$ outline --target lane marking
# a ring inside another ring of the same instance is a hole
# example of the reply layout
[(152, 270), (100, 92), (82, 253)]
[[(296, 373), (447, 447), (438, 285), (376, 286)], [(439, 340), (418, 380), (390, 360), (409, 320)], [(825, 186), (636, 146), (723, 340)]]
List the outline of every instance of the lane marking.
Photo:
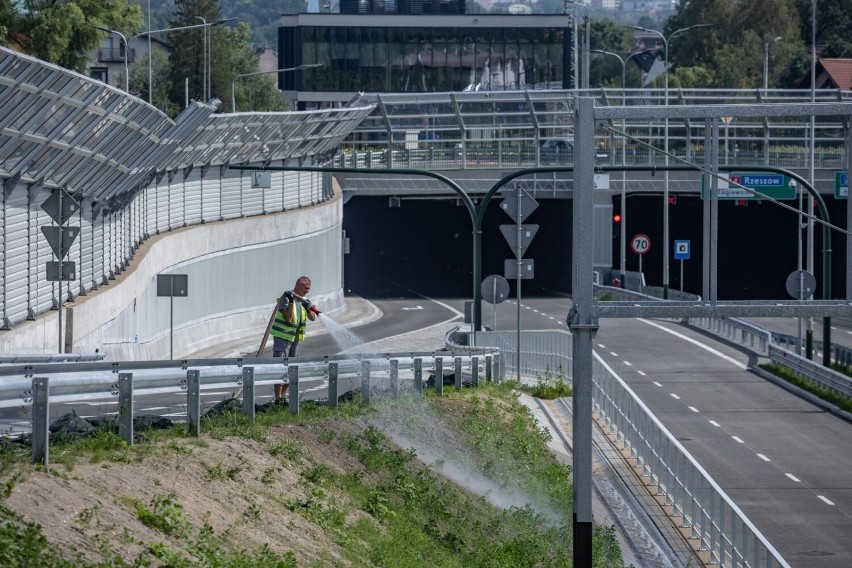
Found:
[(611, 350), (610, 354), (614, 357), (618, 357), (618, 354), (616, 352), (612, 352)]
[(696, 407), (692, 406), (687, 407), (693, 412), (695, 413), (699, 413), (699, 411)]
[(713, 420), (709, 420), (709, 423), (714, 426), (717, 427), (721, 427), (719, 423)]
[(801, 483), (800, 479), (789, 473), (785, 473), (785, 475), (793, 481), (797, 483)]
[(747, 365), (738, 361), (735, 359), (724, 354), (713, 348), (687, 336), (658, 324), (642, 318), (636, 318), (641, 322), (657, 328), (697, 346), (733, 364), (743, 370), (747, 370)]
[(642, 376), (648, 376), (643, 371), (637, 370), (637, 373)]
[(653, 384), (658, 387), (662, 387), (663, 385), (657, 381), (653, 381)]
[(623, 363), (627, 366), (632, 366), (632, 364), (628, 361), (623, 361)]
[(675, 399), (678, 400), (681, 398), (676, 394), (674, 393), (670, 393), (670, 396)]
[(598, 346), (598, 347), (602, 349), (606, 349), (604, 345), (599, 343)]
[(831, 506), (833, 506), (835, 505), (832, 501), (825, 497), (821, 495), (817, 495), (818, 498), (827, 504)]
[(745, 443), (744, 440), (743, 440), (737, 436), (732, 436), (732, 440), (733, 439), (737, 442), (741, 444), (743, 444)]
[(759, 453), (755, 455), (766, 462), (771, 462), (770, 458), (760, 453)]

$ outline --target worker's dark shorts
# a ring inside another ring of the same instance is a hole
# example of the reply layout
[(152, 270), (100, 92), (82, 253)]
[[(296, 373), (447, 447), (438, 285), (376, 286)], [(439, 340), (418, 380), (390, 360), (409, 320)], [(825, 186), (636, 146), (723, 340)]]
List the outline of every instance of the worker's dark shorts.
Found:
[(283, 339), (278, 337), (273, 337), (273, 357), (293, 357), (297, 356), (297, 350), (299, 345), (299, 341), (298, 339), (292, 342)]

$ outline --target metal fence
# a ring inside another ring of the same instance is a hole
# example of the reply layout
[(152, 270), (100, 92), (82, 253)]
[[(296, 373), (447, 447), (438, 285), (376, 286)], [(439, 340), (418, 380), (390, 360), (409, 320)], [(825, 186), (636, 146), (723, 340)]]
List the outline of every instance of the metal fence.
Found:
[(602, 418), (610, 436), (624, 445), (631, 459), (636, 460), (650, 484), (656, 486), (657, 494), (672, 511), (669, 515), (679, 521), (680, 527), (688, 530), (689, 538), (698, 540), (698, 550), (708, 553), (709, 563), (727, 567), (789, 567), (789, 565), (712, 478), (665, 427), (630, 388), (601, 358), (595, 355), (593, 406)]
[(300, 409), (300, 393), (307, 388), (314, 390), (325, 388), (329, 406), (337, 407), (342, 381), (356, 384), (366, 402), (379, 391), (397, 395), (406, 387), (420, 391), (430, 380), (435, 389), (442, 393), (447, 376), (445, 370), (452, 371), (452, 385), (460, 389), (465, 383), (475, 387), (482, 381), (494, 381), (499, 351), (495, 349), (465, 349), (457, 353), (413, 353), (402, 355), (387, 354), (380, 357), (355, 357), (271, 359), (229, 359), (100, 363), (72, 363), (37, 365), (0, 365), (0, 408), (32, 405), (33, 462), (49, 463), (50, 403), (103, 400), (114, 402), (119, 435), (132, 445), (134, 436), (134, 400), (137, 396), (153, 394), (186, 393), (186, 425), (190, 433), (200, 433), (202, 410), (201, 393), (206, 390), (225, 389), (242, 395), (241, 406), (243, 412), (253, 419), (255, 415), (255, 390), (257, 386), (287, 383), (290, 388), (289, 411), (298, 415)]

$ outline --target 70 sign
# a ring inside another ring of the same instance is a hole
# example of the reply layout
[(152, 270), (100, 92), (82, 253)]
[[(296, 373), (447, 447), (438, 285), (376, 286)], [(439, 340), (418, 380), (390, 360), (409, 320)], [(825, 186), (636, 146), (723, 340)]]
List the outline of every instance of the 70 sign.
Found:
[(651, 240), (647, 235), (643, 234), (637, 234), (632, 237), (630, 245), (633, 252), (638, 255), (643, 255), (650, 251), (651, 245)]

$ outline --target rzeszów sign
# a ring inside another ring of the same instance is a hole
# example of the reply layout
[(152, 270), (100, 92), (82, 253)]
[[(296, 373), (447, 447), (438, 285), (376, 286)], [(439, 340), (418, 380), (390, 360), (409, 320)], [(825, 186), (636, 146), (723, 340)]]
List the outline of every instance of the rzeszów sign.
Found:
[[(721, 174), (723, 178), (718, 180), (718, 199), (729, 199), (742, 200), (746, 199), (755, 200), (767, 197), (780, 200), (791, 200), (797, 197), (795, 184), (791, 184), (791, 178), (782, 174), (772, 173), (754, 173), (733, 172)], [(705, 195), (705, 188), (702, 180), (702, 199)], [(752, 193), (742, 187), (753, 189), (756, 193)]]

